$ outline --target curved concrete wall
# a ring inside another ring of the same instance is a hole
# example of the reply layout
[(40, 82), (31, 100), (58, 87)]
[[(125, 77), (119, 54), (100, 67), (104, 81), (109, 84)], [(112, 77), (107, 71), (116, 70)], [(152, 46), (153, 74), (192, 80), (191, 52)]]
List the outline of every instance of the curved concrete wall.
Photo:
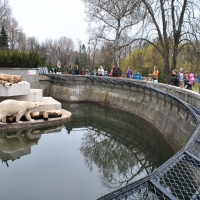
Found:
[(51, 86), (49, 89), (49, 95), (59, 100), (80, 102), (83, 101), (95, 102), (125, 110), (140, 116), (155, 125), (163, 134), (165, 138), (175, 151), (178, 151), (184, 147), (194, 132), (198, 123), (194, 112), (186, 106), (184, 102), (180, 100), (180, 101), (174, 96), (152, 88), (146, 82), (126, 79), (117, 79), (104, 77), (78, 76), (59, 75), (61, 76), (54, 75), (52, 79)]

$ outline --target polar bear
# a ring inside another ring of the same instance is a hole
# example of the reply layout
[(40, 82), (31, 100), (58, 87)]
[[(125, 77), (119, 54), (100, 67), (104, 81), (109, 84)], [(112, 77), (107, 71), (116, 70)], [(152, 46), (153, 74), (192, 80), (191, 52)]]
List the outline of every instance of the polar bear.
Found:
[(9, 116), (15, 115), (16, 117), (16, 122), (20, 123), (23, 121), (20, 121), (21, 118), (24, 114), (28, 121), (33, 121), (35, 120), (31, 119), (30, 112), (30, 110), (34, 108), (39, 107), (39, 103), (38, 102), (20, 101), (9, 99), (7, 100), (5, 100), (0, 103), (0, 121), (2, 120), (3, 123), (6, 123), (6, 117)]
[(12, 84), (17, 83), (22, 81), (22, 76), (20, 75), (12, 75), (8, 74), (0, 73), (0, 80), (6, 81), (11, 83)]

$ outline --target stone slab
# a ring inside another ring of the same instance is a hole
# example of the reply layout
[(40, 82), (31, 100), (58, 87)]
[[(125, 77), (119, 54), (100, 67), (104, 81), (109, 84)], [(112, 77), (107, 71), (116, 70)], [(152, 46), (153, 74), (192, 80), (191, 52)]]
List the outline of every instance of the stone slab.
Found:
[(31, 110), (31, 112), (43, 111), (50, 110), (61, 110), (62, 108), (61, 103), (51, 97), (43, 97), (41, 103), (40, 101), (40, 106), (37, 108)]
[(4, 97), (6, 96), (2, 97), (0, 95), (0, 101), (2, 101), (8, 99), (12, 99), (20, 101), (26, 101), (41, 102), (42, 100), (42, 95), (43, 97), (42, 90), (43, 89), (30, 89), (30, 91), (28, 95), (22, 95), (16, 96)]
[(28, 96), (27, 97), (27, 101), (41, 102), (43, 97), (42, 90), (43, 89), (30, 89), (30, 92)]
[(23, 81), (16, 84), (13, 84), (7, 88), (1, 84), (0, 85), (0, 97), (10, 97), (24, 95), (28, 95), (30, 91), (30, 83), (26, 82), (27, 81)]

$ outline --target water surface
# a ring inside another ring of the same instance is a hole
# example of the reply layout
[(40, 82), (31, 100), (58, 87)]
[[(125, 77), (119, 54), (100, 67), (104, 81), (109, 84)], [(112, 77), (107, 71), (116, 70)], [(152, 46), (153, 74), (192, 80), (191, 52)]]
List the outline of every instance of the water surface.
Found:
[(0, 144), (1, 172), (0, 185), (0, 199), (5, 200), (34, 200), (38, 199), (59, 200), (92, 200), (141, 178), (152, 172), (173, 155), (174, 153), (167, 143), (161, 138), (161, 133), (147, 122), (135, 116), (128, 113), (93, 104), (73, 104), (62, 102), (62, 107), (72, 113), (72, 117), (70, 121), (58, 126), (32, 130), (15, 131), (6, 133), (1, 131)]

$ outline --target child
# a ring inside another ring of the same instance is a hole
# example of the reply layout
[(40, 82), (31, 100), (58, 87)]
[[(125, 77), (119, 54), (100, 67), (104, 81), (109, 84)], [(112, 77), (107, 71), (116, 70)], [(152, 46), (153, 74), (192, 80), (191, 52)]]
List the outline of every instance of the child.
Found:
[(140, 80), (142, 80), (142, 78), (139, 72), (137, 72), (137, 76), (136, 74), (135, 79)]

